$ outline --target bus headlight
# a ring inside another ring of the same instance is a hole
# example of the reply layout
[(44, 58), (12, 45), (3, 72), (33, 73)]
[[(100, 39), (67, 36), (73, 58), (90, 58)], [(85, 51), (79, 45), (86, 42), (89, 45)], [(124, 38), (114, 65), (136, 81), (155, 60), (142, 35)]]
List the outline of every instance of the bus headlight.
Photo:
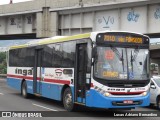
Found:
[(110, 93), (106, 92), (104, 95), (107, 97), (110, 96)]
[(147, 92), (143, 92), (142, 95), (145, 96), (147, 95)]

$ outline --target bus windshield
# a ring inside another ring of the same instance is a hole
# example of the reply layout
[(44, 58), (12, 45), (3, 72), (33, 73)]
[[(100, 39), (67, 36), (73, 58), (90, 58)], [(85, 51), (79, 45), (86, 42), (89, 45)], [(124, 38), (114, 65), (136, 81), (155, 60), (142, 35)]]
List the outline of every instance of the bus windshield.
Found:
[(97, 55), (95, 56), (94, 69), (94, 76), (99, 79), (114, 80), (148, 80), (148, 70), (147, 66), (148, 54), (148, 49), (129, 48), (113, 47), (100, 47), (100, 46), (96, 48), (97, 52), (96, 51)]

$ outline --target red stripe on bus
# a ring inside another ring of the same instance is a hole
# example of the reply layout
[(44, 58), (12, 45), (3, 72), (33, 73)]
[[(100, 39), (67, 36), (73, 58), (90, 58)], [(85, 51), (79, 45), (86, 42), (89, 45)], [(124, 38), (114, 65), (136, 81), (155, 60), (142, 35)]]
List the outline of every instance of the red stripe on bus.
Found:
[(70, 84), (70, 81), (65, 80), (61, 80), (49, 79), (44, 79), (45, 82), (50, 82), (57, 83), (66, 84)]
[[(70, 81), (68, 80), (63, 80), (49, 79), (44, 79), (44, 82), (56, 83), (65, 84), (70, 84)], [(33, 77), (25, 76), (21, 76), (15, 75), (7, 74), (7, 77), (11, 77), (23, 79), (32, 80), (33, 82)], [(40, 80), (39, 76), (37, 79), (38, 80)]]
[(22, 79), (33, 80), (33, 77), (25, 76), (21, 76), (15, 75), (7, 74), (7, 78), (8, 77), (21, 78)]

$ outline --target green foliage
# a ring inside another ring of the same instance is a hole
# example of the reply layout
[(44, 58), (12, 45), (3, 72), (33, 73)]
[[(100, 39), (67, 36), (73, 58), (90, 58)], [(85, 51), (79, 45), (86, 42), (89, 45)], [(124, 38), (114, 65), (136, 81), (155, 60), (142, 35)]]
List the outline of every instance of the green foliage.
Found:
[(155, 70), (155, 64), (151, 64), (150, 67), (151, 70)]
[(6, 74), (7, 73), (7, 69), (6, 56), (6, 52), (0, 52), (0, 74)]
[(1, 64), (4, 60), (5, 58), (6, 60), (6, 52), (0, 52), (0, 62)]

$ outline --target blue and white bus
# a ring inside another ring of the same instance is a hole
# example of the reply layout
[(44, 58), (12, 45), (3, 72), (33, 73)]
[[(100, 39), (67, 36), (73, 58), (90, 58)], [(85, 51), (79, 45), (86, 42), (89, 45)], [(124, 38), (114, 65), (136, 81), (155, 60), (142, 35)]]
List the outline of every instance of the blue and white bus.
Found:
[(134, 108), (138, 106), (148, 106), (150, 102), (149, 100), (150, 96), (149, 91), (150, 86), (149, 71), (149, 37), (137, 33), (112, 31), (104, 31), (102, 32), (94, 32), (66, 37), (52, 38), (45, 40), (41, 40), (36, 43), (13, 46), (9, 49), (8, 62), (7, 81), (8, 85), (20, 91), (23, 97), (27, 98), (30, 94), (44, 97), (60, 101), (62, 101), (66, 110), (73, 111), (77, 104), (83, 105), (88, 107), (103, 108)]

